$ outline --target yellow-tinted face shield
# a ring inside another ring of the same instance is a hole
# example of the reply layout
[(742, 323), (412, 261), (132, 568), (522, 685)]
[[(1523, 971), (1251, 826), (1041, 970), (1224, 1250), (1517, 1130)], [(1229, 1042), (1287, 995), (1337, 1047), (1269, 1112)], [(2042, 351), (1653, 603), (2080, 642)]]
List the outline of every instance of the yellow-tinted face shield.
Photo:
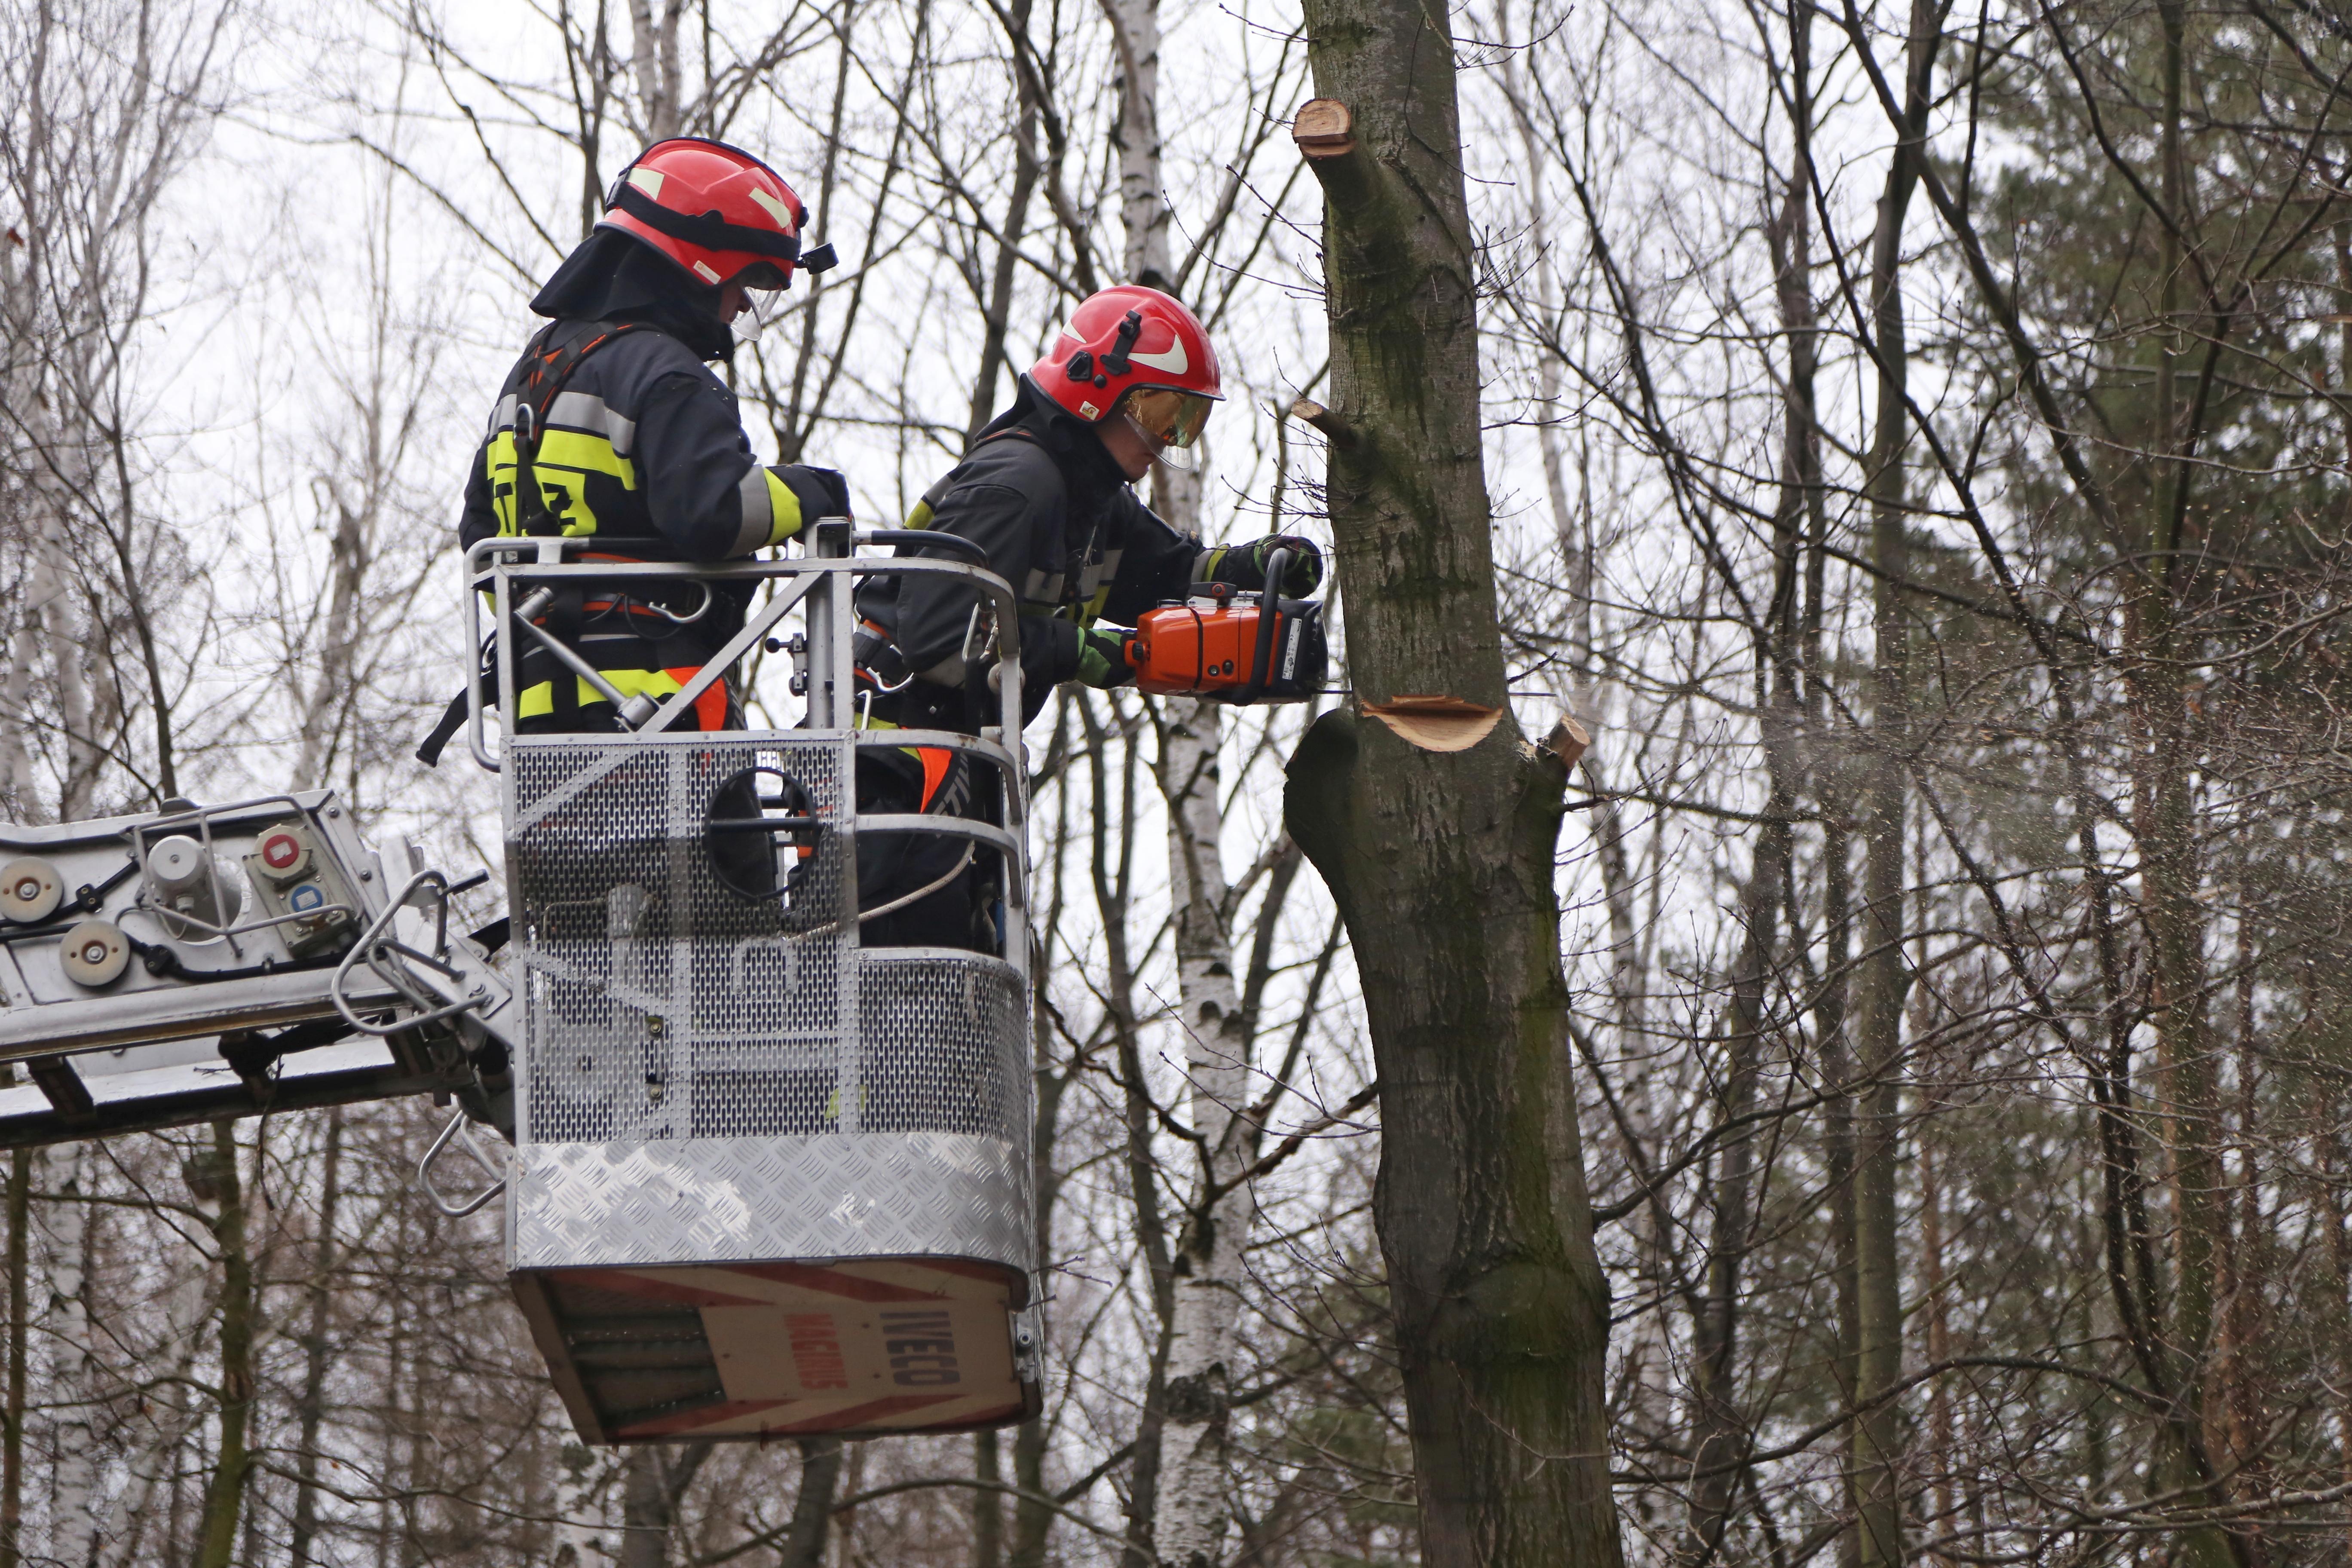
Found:
[(1118, 410), (1154, 447), (1160, 460), (1180, 468), (1192, 467), (1192, 450), (1213, 405), (1213, 400), (1193, 393), (1165, 387), (1136, 389), (1126, 395)]

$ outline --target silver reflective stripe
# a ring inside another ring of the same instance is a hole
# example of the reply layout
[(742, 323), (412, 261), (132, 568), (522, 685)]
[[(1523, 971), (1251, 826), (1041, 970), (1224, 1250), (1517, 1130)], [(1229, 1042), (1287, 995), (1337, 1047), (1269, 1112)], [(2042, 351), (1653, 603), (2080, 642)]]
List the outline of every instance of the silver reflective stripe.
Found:
[(494, 435), (512, 427), (518, 402), (517, 396), (510, 394), (500, 398), (494, 408), (488, 426), (488, 433)]
[(1042, 569), (1033, 568), (1027, 576), (1023, 592), (1024, 600), (1056, 604), (1061, 602), (1063, 577), (1058, 574), (1048, 574)]
[(768, 543), (775, 524), (766, 468), (755, 463), (738, 486), (742, 521), (738, 538), (730, 552), (730, 556), (741, 556), (754, 552)]
[(633, 450), (635, 423), (609, 408), (600, 396), (581, 392), (566, 391), (559, 395), (549, 411), (548, 425), (602, 435), (608, 440), (618, 457), (628, 458)]
[(1106, 551), (1098, 559), (1087, 563), (1081, 572), (1077, 601), (1082, 604), (1092, 599), (1105, 582), (1115, 578), (1123, 552), (1123, 548)]

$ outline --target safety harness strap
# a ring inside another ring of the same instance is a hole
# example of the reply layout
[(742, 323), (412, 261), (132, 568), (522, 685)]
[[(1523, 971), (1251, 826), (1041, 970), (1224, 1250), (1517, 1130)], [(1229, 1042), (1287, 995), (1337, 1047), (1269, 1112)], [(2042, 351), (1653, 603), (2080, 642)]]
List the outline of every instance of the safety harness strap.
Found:
[(562, 533), (562, 518), (549, 510), (544, 491), (536, 478), (535, 461), (550, 412), (579, 365), (597, 350), (626, 332), (646, 327), (644, 322), (558, 321), (549, 324), (525, 352), (530, 366), (516, 388), (514, 531), (524, 535), (543, 536)]

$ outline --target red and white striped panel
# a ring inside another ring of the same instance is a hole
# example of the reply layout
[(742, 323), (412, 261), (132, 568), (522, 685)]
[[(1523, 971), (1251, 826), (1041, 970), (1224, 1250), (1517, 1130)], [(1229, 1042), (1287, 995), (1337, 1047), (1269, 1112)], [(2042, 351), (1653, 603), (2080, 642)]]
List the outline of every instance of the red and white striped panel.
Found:
[(977, 1263), (897, 1260), (825, 1264), (767, 1263), (562, 1271), (567, 1280), (603, 1290), (698, 1309), (727, 1401), (635, 1424), (613, 1432), (621, 1441), (675, 1436), (791, 1436), (851, 1430), (908, 1431), (975, 1426), (1020, 1415), (1023, 1404), (1011, 1346), (1009, 1283), (1003, 1270)]

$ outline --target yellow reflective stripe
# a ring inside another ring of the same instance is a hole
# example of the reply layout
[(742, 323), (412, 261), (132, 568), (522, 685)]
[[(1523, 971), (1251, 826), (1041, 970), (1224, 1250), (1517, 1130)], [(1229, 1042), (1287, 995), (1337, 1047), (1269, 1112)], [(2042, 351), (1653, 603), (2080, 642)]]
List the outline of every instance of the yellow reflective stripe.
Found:
[(501, 536), (514, 536), (518, 531), (514, 489), (516, 457), (512, 430), (494, 431), (485, 447), (485, 473), (491, 489), (493, 509), (499, 522), (499, 531)]
[(927, 498), (919, 500), (906, 517), (904, 527), (909, 530), (919, 531), (927, 529), (934, 519), (935, 513), (931, 501)]
[(772, 546), (796, 535), (803, 526), (799, 500), (789, 485), (772, 468), (763, 466), (761, 470), (766, 479), (772, 524), (766, 544)]
[(635, 489), (635, 465), (629, 458), (618, 455), (607, 437), (558, 428), (549, 428), (541, 432), (537, 464), (584, 472), (601, 472), (618, 479), (625, 489)]
[[(873, 716), (869, 711), (861, 711), (853, 718), (853, 728), (875, 731), (896, 730), (902, 727), (892, 721)], [(908, 746), (897, 748), (902, 752), (919, 761), (921, 757), (921, 748)]]
[(1080, 608), (1077, 617), (1078, 625), (1090, 626), (1104, 612), (1110, 590), (1107, 585), (1100, 589)]
[[(534, 473), (548, 500), (551, 511), (563, 520), (562, 533), (567, 537), (585, 537), (598, 532), (597, 516), (584, 500), (585, 472), (573, 466), (549, 463), (543, 450), (555, 431), (542, 438), (542, 456), (534, 465)], [(511, 430), (496, 432), (487, 445), (485, 456), (486, 475), (489, 482), (500, 535), (511, 537), (519, 532), (515, 495), (516, 452)], [(610, 460), (633, 473), (626, 460), (613, 456)], [(593, 439), (610, 455), (610, 444), (598, 437)], [(633, 478), (624, 476), (624, 484), (633, 486)]]
[[(608, 669), (598, 672), (624, 696), (644, 695), (658, 699), (682, 690), (682, 683), (665, 670)], [(554, 711), (553, 681), (545, 681), (526, 689), (518, 695), (518, 718), (526, 719), (548, 715)], [(585, 680), (576, 679), (578, 703), (583, 706), (607, 702), (604, 695)]]

